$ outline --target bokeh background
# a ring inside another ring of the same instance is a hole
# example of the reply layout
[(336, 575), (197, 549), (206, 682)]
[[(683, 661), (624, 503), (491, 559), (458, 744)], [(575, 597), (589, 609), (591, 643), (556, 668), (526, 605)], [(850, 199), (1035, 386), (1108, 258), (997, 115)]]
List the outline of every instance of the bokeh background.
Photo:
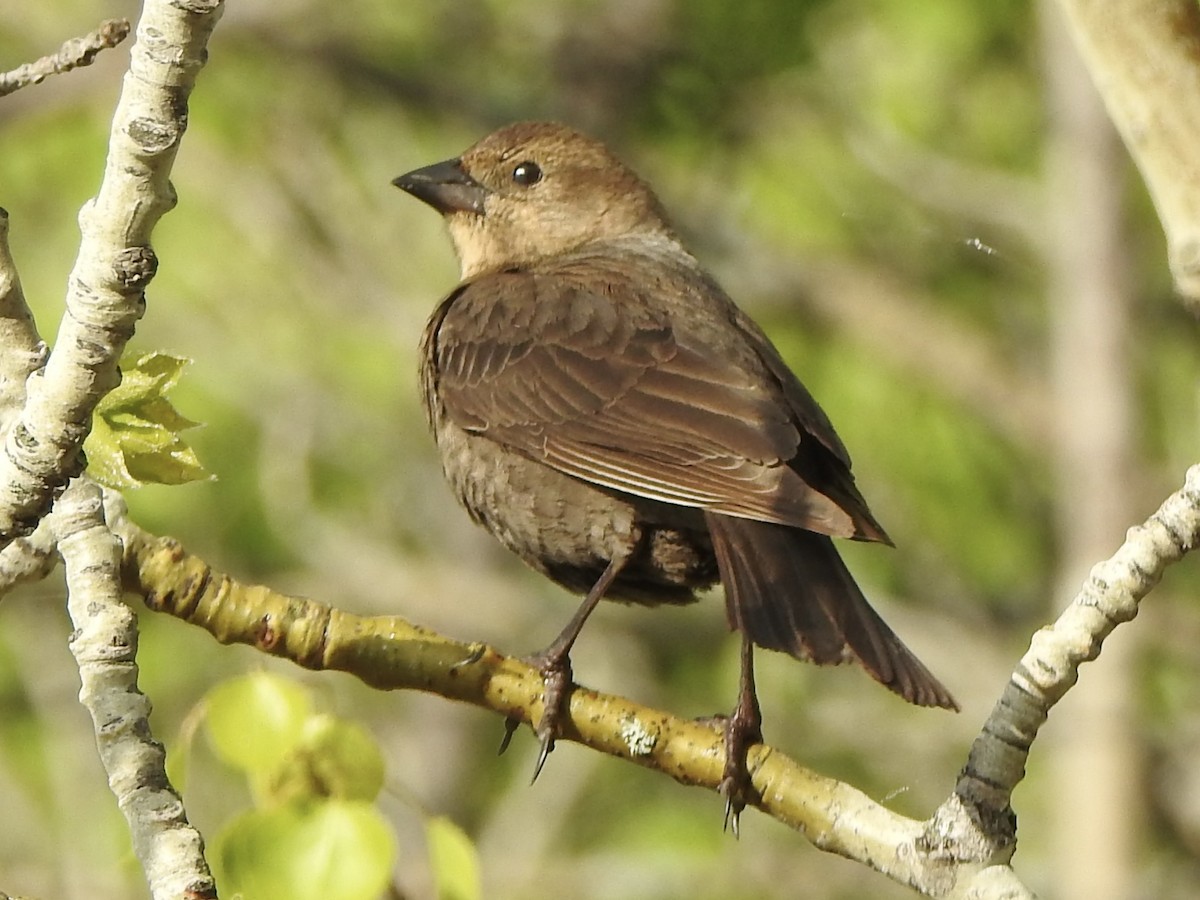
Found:
[[(904, 813), (924, 818), (951, 789), (968, 747), (1034, 629), (1057, 614), (1087, 571), (1178, 486), (1198, 447), (1198, 323), (1171, 295), (1160, 230), (1136, 173), (1113, 137), (1049, 5), (897, 0), (530, 0), (231, 2), (213, 38), (173, 177), (181, 201), (154, 235), (161, 266), (131, 352), (165, 349), (195, 360), (174, 396), (183, 414), (206, 424), (191, 439), (216, 480), (129, 494), (136, 521), (177, 538), (221, 570), (363, 613), (397, 613), (450, 634), (523, 654), (545, 645), (576, 602), (531, 574), (469, 523), (443, 484), (417, 402), (415, 347), (426, 316), (457, 279), (456, 263), (436, 215), (389, 185), (394, 175), (454, 155), (494, 127), (519, 118), (560, 118), (604, 137), (655, 186), (698, 256), (767, 330), (833, 419), (854, 456), (859, 482), (898, 548), (848, 546), (844, 552), (879, 609), (964, 704), (960, 715), (908, 708), (856, 670), (819, 670), (761, 653), (760, 684), (768, 739), (816, 770), (849, 781)], [(404, 897), (431, 896), (421, 821), (429, 811), (451, 815), (477, 842), (487, 897), (902, 898), (910, 892), (859, 866), (818, 852), (782, 826), (748, 811), (739, 842), (722, 833), (719, 798), (566, 744), (534, 786), (527, 785), (536, 748), (527, 730), (497, 759), (501, 722), (482, 712), (421, 695), (378, 694), (342, 675), (304, 673), (165, 617), (142, 612), (141, 674), (195, 823), (210, 834), (247, 804), (246, 789), (189, 730), (206, 689), (246, 670), (276, 670), (310, 685), (327, 709), (362, 721), (382, 744), (390, 766), (383, 806), (398, 834), (397, 888)], [(1019, 873), (1046, 897), (1193, 898), (1200, 889), (1200, 566), (1193, 559), (1171, 571), (1132, 626), (1119, 630), (1046, 726), (1017, 795)], [(59, 576), (0, 601), (0, 890), (50, 898), (128, 898), (146, 893), (97, 761), (71, 658)], [(13, 250), (43, 334), (52, 340), (78, 238), (76, 211), (96, 190), (127, 51), (118, 48), (84, 69), (0, 100), (0, 203), (10, 211)], [(575, 673), (582, 683), (696, 717), (731, 707), (738, 656), (717, 598), (681, 611), (603, 607), (576, 648)], [(137, 3), (52, 0), (0, 7), (0, 70), (34, 59), (110, 16), (137, 17)]]

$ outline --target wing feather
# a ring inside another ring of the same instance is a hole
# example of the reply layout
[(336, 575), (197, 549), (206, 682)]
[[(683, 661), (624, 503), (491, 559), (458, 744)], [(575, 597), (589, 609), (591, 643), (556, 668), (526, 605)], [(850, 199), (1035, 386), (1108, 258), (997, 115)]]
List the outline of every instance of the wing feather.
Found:
[[(676, 281), (663, 285), (663, 273), (622, 272), (607, 262), (583, 259), (556, 268), (490, 273), (461, 286), (447, 302), (428, 350), (433, 357), (438, 400), (452, 421), (577, 478), (649, 499), (848, 537), (883, 535), (857, 494), (841, 444), (822, 412), (759, 332), (740, 331), (740, 312), (710, 283), (671, 270)], [(817, 454), (820, 474), (848, 486), (831, 497), (813, 488), (792, 462)], [(715, 353), (710, 346), (714, 334), (734, 335), (738, 342)], [(669, 291), (691, 305), (673, 305), (646, 290)], [(779, 367), (796, 386), (780, 382)]]

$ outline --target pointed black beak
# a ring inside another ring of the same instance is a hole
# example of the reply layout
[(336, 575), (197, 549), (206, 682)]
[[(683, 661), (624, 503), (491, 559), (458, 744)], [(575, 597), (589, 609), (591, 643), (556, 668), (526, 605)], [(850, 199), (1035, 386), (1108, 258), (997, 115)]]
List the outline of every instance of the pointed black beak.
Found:
[(392, 183), (444, 214), (459, 211), (482, 215), (487, 190), (463, 170), (460, 159), (452, 159), (417, 169), (394, 179)]

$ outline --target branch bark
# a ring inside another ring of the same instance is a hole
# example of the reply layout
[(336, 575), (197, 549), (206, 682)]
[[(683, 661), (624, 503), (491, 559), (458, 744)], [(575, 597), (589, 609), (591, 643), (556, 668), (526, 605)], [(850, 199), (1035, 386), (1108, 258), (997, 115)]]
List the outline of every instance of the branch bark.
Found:
[(1177, 290), (1194, 309), (1200, 310), (1200, 156), (1195, 150), (1200, 132), (1200, 6), (1193, 0), (1060, 0), (1077, 44), (1110, 115), (1144, 179), (1166, 234), (1168, 260)]
[(34, 321), (26, 302), (18, 273), (9, 245), (9, 216), (6, 210), (0, 209), (0, 435), (4, 432), (25, 399), (26, 379), (44, 364), (47, 350), (38, 335)]
[[(382, 690), (418, 690), (471, 704), (528, 723), (540, 720), (544, 680), (536, 668), (484, 645), (461, 643), (395, 616), (359, 617), (306, 598), (283, 595), (261, 585), (242, 585), (184, 550), (175, 540), (151, 536), (118, 512), (111, 517), (125, 545), (124, 583), (151, 607), (203, 628), (223, 643), (243, 643), (310, 669), (342, 671)], [(776, 749), (758, 745), (748, 758), (754, 783), (762, 798), (756, 807), (805, 835), (819, 848), (860, 861), (898, 881), (927, 891), (946, 880), (942, 865), (921, 856), (912, 848), (922, 833), (922, 825), (881, 806), (856, 789), (803, 768)], [(722, 727), (681, 717), (577, 686), (571, 693), (563, 738), (663, 773), (682, 783), (716, 791), (723, 775), (724, 743)]]
[(205, 59), (206, 42), (223, 9), (222, 0), (151, 0), (146, 4), (113, 122), (105, 174), (98, 194), (79, 214), (82, 237), (79, 255), (70, 277), (66, 313), (60, 326), (56, 346), (40, 376), (30, 379), (24, 408), (7, 432), (0, 458), (0, 548), (33, 530), (59, 491), (83, 468), (80, 449), (90, 426), (90, 416), (99, 398), (119, 382), (117, 362), (145, 307), (144, 290), (156, 271), (157, 261), (149, 242), (155, 223), (176, 201), (168, 178), (187, 120), (187, 99)]
[(167, 779), (163, 746), (153, 739), (149, 723), (150, 703), (137, 687), (137, 620), (131, 609), (122, 602), (120, 580), (121, 544), (104, 521), (101, 490), (87, 479), (78, 479), (62, 494), (50, 519), (66, 569), (69, 611), (75, 630), (69, 646), (79, 666), (81, 681), (80, 699), (93, 718), (99, 752), (111, 788), (128, 823), (135, 855), (143, 867), (154, 900), (216, 900), (216, 887), (204, 857), (203, 839), (187, 820), (182, 801)]
[(1183, 489), (1170, 496), (1148, 521), (1129, 530), (1126, 540), (1114, 556), (1096, 565), (1071, 603), (1054, 624), (1038, 631), (973, 745), (955, 790), (970, 819), (982, 823), (1010, 821), (1015, 842), (1015, 824), (1012, 820), (1011, 795), (1024, 776), (1026, 761), (1037, 734), (1053, 707), (1078, 680), (1080, 665), (1099, 656), (1104, 639), (1120, 624), (1134, 619), (1140, 602), (1159, 581), (1165, 569), (1200, 544), (1200, 464), (1189, 469)]
[[(45, 364), (48, 349), (39, 337), (35, 323), (26, 302), (17, 269), (9, 245), (9, 215), (0, 207), (0, 436), (5, 433), (25, 402), (27, 379)], [(53, 535), (44, 522), (31, 535), (16, 540), (0, 550), (0, 598), (15, 584), (44, 577), (54, 566), (56, 559)]]
[(77, 478), (59, 498), (52, 516), (42, 517), (75, 469), (95, 402), (120, 380), (116, 362), (144, 306), (143, 291), (156, 266), (147, 240), (156, 221), (175, 201), (167, 176), (186, 120), (186, 99), (204, 58), (204, 45), (221, 12), (220, 2), (152, 0), (146, 6), (114, 122), (106, 173), (99, 195), (81, 211), (82, 241), (56, 349), (48, 363), (8, 248), (8, 216), (0, 209), (0, 425), (6, 436), (0, 471), (0, 594), (19, 581), (41, 577), (52, 567), (56, 548), (66, 563), (69, 611), (76, 629), (70, 645), (79, 663), (82, 701), (92, 715), (102, 764), (130, 828), (134, 848), (156, 900), (216, 898), (216, 888), (204, 858), (202, 837), (187, 822), (181, 800), (167, 781), (163, 748), (152, 737), (148, 719), (151, 704), (137, 688), (136, 617), (120, 599), (120, 543), (103, 519), (100, 488), (86, 478)]
[(130, 29), (129, 21), (123, 19), (105, 20), (97, 29), (82, 37), (69, 40), (54, 54), (0, 75), (0, 98), (24, 87), (41, 82), (49, 76), (69, 71), (76, 68), (90, 65), (101, 51), (115, 47), (127, 37)]
[[(1007, 866), (1017, 840), (1010, 794), (1023, 777), (1025, 761), (1049, 710), (1077, 680), (1079, 665), (1097, 656), (1102, 642), (1117, 624), (1132, 619), (1140, 602), (1169, 566), (1200, 542), (1200, 464), (1189, 471), (1184, 489), (1171, 496), (1148, 522), (1131, 530), (1126, 542), (1113, 558), (1096, 566), (1082, 590), (1055, 624), (1038, 632), (977, 739), (953, 794), (925, 824), (897, 815), (851, 787), (803, 768), (777, 749), (761, 745), (751, 749), (750, 765), (761, 811), (805, 835), (816, 847), (860, 862), (931, 897), (1032, 897)], [(540, 718), (543, 686), (538, 670), (483, 645), (460, 643), (396, 617), (358, 617), (305, 598), (285, 596), (262, 586), (246, 586), (215, 570), (170, 539), (150, 536), (115, 509), (110, 518), (125, 544), (124, 583), (150, 606), (203, 628), (223, 643), (244, 643), (310, 669), (344, 671), (377, 688), (418, 690), (469, 703), (529, 723)], [(638, 705), (629, 700), (577, 687), (571, 694), (564, 738), (661, 772), (682, 783), (716, 790), (722, 774), (724, 744), (719, 728)]]

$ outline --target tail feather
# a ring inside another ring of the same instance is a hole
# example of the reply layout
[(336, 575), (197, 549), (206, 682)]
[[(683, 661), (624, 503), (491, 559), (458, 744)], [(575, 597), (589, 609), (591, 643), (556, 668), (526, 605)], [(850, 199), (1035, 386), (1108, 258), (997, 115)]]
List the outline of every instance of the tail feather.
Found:
[(951, 694), (901, 641), (867, 602), (828, 536), (792, 527), (709, 513), (705, 513), (724, 587), (729, 625), (745, 633), (757, 645), (819, 664), (834, 664), (856, 659), (875, 679), (914, 705), (959, 709)]

